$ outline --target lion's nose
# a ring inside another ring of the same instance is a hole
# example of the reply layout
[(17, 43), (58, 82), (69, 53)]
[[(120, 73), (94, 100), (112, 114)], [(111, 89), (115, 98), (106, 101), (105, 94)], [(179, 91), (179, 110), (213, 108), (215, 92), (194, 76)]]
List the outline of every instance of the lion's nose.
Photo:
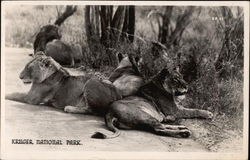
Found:
[(20, 79), (23, 79), (24, 77), (24, 75), (22, 71), (19, 76)]
[(23, 79), (23, 76), (21, 75), (18, 76), (20, 77), (18, 78)]

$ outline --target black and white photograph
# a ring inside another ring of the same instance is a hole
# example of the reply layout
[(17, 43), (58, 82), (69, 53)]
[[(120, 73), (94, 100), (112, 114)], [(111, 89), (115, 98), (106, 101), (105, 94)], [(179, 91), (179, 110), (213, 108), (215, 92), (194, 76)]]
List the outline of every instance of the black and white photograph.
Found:
[(1, 8), (1, 135), (1, 159), (187, 159), (247, 159), (248, 151), (249, 96), (249, 2), (245, 1), (237, 2), (179, 1), (53, 1), (4, 1)]

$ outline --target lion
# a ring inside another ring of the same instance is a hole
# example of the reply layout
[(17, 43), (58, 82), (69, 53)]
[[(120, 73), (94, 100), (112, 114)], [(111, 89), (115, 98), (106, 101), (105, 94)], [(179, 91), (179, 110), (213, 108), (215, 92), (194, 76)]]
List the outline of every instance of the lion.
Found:
[[(214, 115), (210, 112), (205, 110), (184, 108), (183, 106), (180, 106), (175, 103), (175, 96), (181, 96), (187, 93), (188, 88), (187, 84), (183, 79), (182, 75), (176, 70), (170, 71), (166, 68), (164, 68), (154, 77), (146, 83), (130, 83), (130, 85), (134, 84), (137, 91), (131, 92), (134, 94), (112, 103), (108, 112), (105, 116), (105, 120), (106, 126), (115, 134), (111, 135), (106, 135), (100, 132), (97, 132), (91, 136), (94, 138), (104, 139), (109, 138), (114, 138), (119, 136), (120, 132), (118, 128), (125, 129), (135, 129), (146, 130), (154, 133), (159, 135), (186, 138), (190, 136), (191, 132), (188, 128), (182, 125), (170, 125), (165, 123), (176, 121), (176, 119), (185, 118), (202, 118), (211, 119)], [(115, 83), (115, 79), (120, 79), (121, 83), (115, 87), (126, 86), (126, 82), (121, 80), (121, 79), (125, 79), (130, 76), (130, 74), (137, 67), (130, 63), (131, 58), (125, 57), (122, 62), (111, 76), (111, 81), (114, 81), (113, 84)], [(141, 76), (137, 74), (137, 79), (143, 81)], [(138, 69), (133, 72), (138, 73)], [(125, 73), (125, 70), (130, 71)], [(116, 71), (120, 71), (117, 74)], [(129, 87), (133, 89), (133, 86)], [(122, 84), (123, 81), (125, 84)]]
[(65, 66), (69, 66), (74, 67), (76, 62), (77, 64), (83, 57), (81, 45), (77, 44), (69, 44), (60, 40), (62, 36), (59, 27), (55, 25), (44, 25), (40, 30), (35, 39), (34, 44), (34, 54), (39, 51), (43, 51), (47, 56), (50, 56), (60, 64)]
[(92, 114), (101, 114), (107, 111), (107, 106), (113, 102), (121, 98), (121, 94), (117, 90), (112, 83), (106, 80), (101, 80), (95, 77), (89, 75), (73, 76), (65, 69), (51, 57), (46, 56), (43, 52), (38, 52), (32, 60), (28, 63), (20, 74), (19, 78), (26, 84), (28, 83), (32, 83), (31, 88), (28, 93), (14, 93), (6, 96), (6, 99), (13, 100), (25, 103), (37, 105), (42, 104), (48, 105), (68, 112)]

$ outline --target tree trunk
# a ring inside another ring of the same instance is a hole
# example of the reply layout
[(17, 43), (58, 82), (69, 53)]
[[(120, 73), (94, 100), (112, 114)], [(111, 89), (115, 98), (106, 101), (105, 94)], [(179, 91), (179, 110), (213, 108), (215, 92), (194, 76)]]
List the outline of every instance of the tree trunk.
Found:
[(90, 19), (90, 6), (86, 6), (85, 9), (85, 28), (87, 39), (88, 44), (91, 44), (91, 38), (93, 34), (92, 31)]
[(167, 40), (170, 35), (169, 28), (170, 30), (170, 19), (172, 15), (173, 7), (174, 6), (168, 6), (166, 7), (165, 8), (165, 12), (164, 12), (162, 21), (163, 21), (162, 27), (159, 28), (159, 32), (160, 34), (158, 35), (158, 39), (162, 44), (166, 44), (168, 40)]
[(101, 6), (100, 14), (101, 24), (101, 42), (105, 47), (109, 48), (111, 43), (111, 30), (110, 30), (112, 18), (113, 12), (113, 6)]
[(112, 20), (111, 24), (112, 38), (112, 43), (114, 47), (119, 40), (122, 32), (122, 29), (125, 18), (126, 7), (124, 6), (119, 6), (116, 11)]
[(126, 40), (127, 39), (132, 43), (134, 39), (134, 35), (133, 37), (135, 30), (135, 6), (128, 6), (126, 9), (125, 17), (122, 31), (122, 40)]
[(188, 25), (191, 21), (191, 16), (195, 9), (195, 7), (191, 6), (193, 7), (188, 7), (182, 15), (181, 15), (177, 18), (176, 27), (173, 32), (172, 32), (168, 42), (167, 45), (167, 47), (170, 47), (171, 45), (178, 46), (183, 33), (183, 32)]
[(183, 33), (188, 24), (191, 22), (191, 16), (193, 13), (195, 9), (195, 7), (191, 7), (193, 6), (187, 8), (182, 15), (179, 15), (176, 21), (176, 25), (175, 29), (172, 29), (171, 24), (172, 14), (174, 7), (172, 6), (168, 6), (166, 7), (165, 8), (164, 13), (162, 16), (162, 24), (157, 24), (159, 25), (159, 29), (158, 40), (163, 44), (165, 44), (168, 48), (172, 46), (178, 46), (179, 44)]
[(231, 74), (233, 68), (231, 67), (236, 67), (236, 63), (240, 61), (242, 61), (243, 57), (242, 58), (243, 52), (243, 38), (244, 34), (243, 23), (243, 19), (240, 14), (234, 18), (232, 11), (229, 7), (220, 7), (220, 11), (224, 21), (223, 25), (224, 29), (223, 34), (224, 34), (222, 47), (218, 56), (215, 62), (215, 67), (220, 77), (225, 77)]

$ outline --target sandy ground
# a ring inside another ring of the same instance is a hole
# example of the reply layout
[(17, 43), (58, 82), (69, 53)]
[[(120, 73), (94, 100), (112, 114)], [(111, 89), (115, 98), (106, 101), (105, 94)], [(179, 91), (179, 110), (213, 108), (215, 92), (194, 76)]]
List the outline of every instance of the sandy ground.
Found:
[[(105, 140), (91, 139), (90, 136), (96, 131), (102, 131), (106, 133), (110, 133), (106, 128), (102, 117), (83, 115), (69, 114), (59, 110), (46, 106), (42, 106), (25, 104), (7, 100), (5, 102), (5, 115), (6, 127), (5, 132), (6, 136), (5, 140), (6, 144), (6, 149), (11, 150), (23, 150), (27, 149), (32, 150), (47, 150), (60, 151), (64, 150), (85, 151), (152, 151), (191, 152), (223, 151), (227, 152), (234, 151), (240, 151), (242, 144), (242, 137), (234, 134), (235, 133), (225, 135), (221, 134), (221, 130), (215, 127), (213, 128), (209, 123), (205, 123), (204, 120), (183, 120), (182, 123), (189, 127), (193, 133), (191, 137), (186, 139), (182, 139), (158, 136), (147, 132), (132, 130), (122, 130), (121, 134), (118, 138)], [(16, 92), (27, 92), (31, 85), (25, 85), (19, 80), (18, 75), (25, 65), (31, 58), (27, 55), (33, 51), (26, 49), (6, 48), (5, 69), (6, 73), (5, 84), (5, 90), (6, 94)], [(49, 139), (62, 140), (63, 145), (39, 145), (35, 144), (36, 140), (40, 140), (42, 139), (51, 140)], [(13, 139), (32, 139), (34, 145), (11, 144)], [(66, 140), (81, 140), (81, 145), (66, 145)]]

